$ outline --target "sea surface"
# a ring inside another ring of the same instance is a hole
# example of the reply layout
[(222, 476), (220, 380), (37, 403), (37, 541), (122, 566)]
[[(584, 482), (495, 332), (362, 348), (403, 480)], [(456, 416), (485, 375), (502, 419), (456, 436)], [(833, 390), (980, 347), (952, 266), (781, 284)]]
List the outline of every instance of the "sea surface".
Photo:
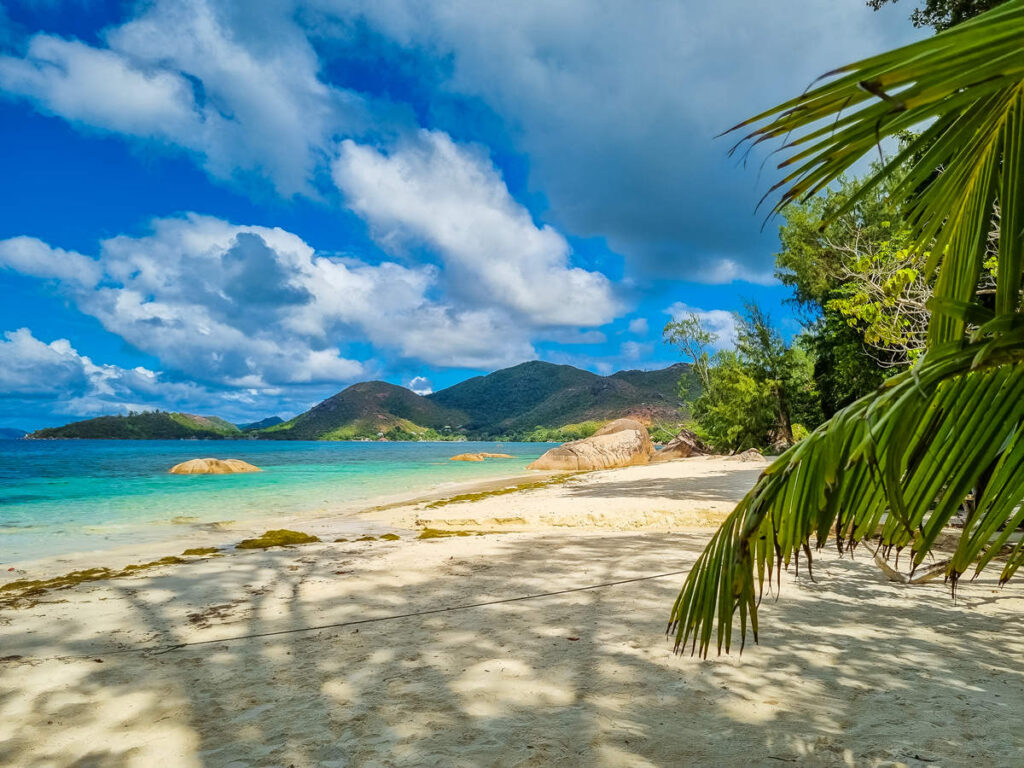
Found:
[[(0, 441), (0, 564), (78, 552), (99, 551), (137, 542), (174, 538), (186, 526), (203, 526), (230, 521), (272, 525), (274, 518), (298, 515), (318, 516), (354, 507), (360, 502), (392, 495), (415, 494), (463, 482), (523, 474), (527, 464), (552, 446), (541, 443), (444, 442), (437, 443), (262, 441), (133, 441), (95, 440), (38, 441)], [(243, 459), (265, 470), (259, 473), (224, 475), (170, 475), (167, 469), (184, 460), (210, 456)], [(512, 453), (515, 459), (494, 459), (481, 462), (451, 462), (449, 457), (462, 452)]]

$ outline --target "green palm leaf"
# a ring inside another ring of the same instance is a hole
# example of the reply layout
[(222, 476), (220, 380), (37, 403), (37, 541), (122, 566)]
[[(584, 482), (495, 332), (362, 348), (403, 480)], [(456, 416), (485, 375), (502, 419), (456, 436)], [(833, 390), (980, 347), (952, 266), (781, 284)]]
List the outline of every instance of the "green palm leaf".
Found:
[[(931, 253), (929, 269), (937, 272), (927, 353), (913, 370), (888, 380), (881, 389), (846, 408), (772, 464), (711, 540), (690, 573), (672, 610), (669, 628), (677, 647), (706, 655), (713, 642), (719, 652), (730, 649), (736, 613), (744, 641), (749, 627), (757, 640), (757, 606), (766, 583), (804, 554), (810, 568), (811, 539), (819, 549), (832, 536), (842, 551), (877, 535), (884, 556), (909, 548), (912, 567), (917, 568), (933, 549), (939, 533), (973, 490), (977, 509), (964, 529), (945, 573), (954, 586), (962, 573), (981, 570), (999, 553), (1024, 515), (1024, 318), (1021, 314), (1021, 283), (1024, 260), (1024, 0), (1013, 0), (936, 37), (830, 72), (829, 81), (734, 128), (753, 127), (744, 142), (783, 141), (785, 178), (773, 189), (782, 191), (773, 211), (817, 194), (884, 138), (924, 126), (919, 135), (876, 173), (836, 216), (855, 204), (864, 193), (887, 178), (901, 178), (893, 193), (902, 203), (915, 250)], [(989, 231), (998, 212), (1000, 230), (995, 311), (979, 305), (975, 298)], [(1024, 544), (1018, 543), (1007, 557), (1000, 580), (1009, 579), (1024, 561)]]

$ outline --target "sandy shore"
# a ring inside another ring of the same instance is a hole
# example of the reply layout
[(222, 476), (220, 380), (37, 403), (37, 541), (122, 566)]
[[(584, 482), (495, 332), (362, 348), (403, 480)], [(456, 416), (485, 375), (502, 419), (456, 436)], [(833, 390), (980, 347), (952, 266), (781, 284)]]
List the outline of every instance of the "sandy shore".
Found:
[[(367, 521), (399, 530), (402, 540), (314, 544), (287, 550), (242, 552), (42, 595), (32, 607), (0, 610), (0, 766), (75, 766), (752, 766), (788, 763), (817, 766), (1016, 766), (1024, 748), (1018, 717), (1024, 709), (1024, 585), (997, 590), (991, 578), (962, 584), (956, 605), (940, 583), (911, 587), (889, 583), (865, 557), (852, 562), (823, 553), (815, 569), (816, 583), (784, 577), (782, 599), (762, 606), (762, 644), (735, 656), (705, 661), (673, 656), (663, 633), (670, 603), (711, 529), (694, 527), (723, 513), (762, 467), (700, 460), (592, 474), (550, 487), (428, 508), (429, 501), (370, 511)], [(498, 525), (506, 533), (424, 540), (402, 527), (418, 520), (482, 528)]]
[(696, 457), (682, 461), (583, 473), (573, 475), (552, 473), (533, 480), (542, 487), (516, 493), (461, 501), (459, 495), (422, 500), (409, 504), (394, 504), (367, 511), (362, 517), (393, 527), (517, 531), (537, 531), (565, 528), (581, 530), (647, 530), (667, 532), (686, 529), (716, 527), (753, 485), (768, 461), (743, 462), (733, 458)]

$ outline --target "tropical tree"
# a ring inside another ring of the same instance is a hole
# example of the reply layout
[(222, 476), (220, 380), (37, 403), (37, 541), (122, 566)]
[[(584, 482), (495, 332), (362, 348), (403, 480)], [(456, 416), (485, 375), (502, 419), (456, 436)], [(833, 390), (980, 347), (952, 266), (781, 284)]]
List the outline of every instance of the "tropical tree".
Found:
[[(712, 644), (729, 651), (737, 613), (743, 641), (749, 628), (757, 641), (757, 605), (765, 583), (804, 553), (810, 563), (812, 536), (820, 549), (832, 535), (841, 551), (876, 537), (882, 558), (909, 547), (911, 568), (918, 568), (935, 547), (938, 534), (971, 493), (975, 503), (944, 571), (954, 590), (961, 574), (983, 570), (1024, 520), (1024, 319), (1021, 304), (1024, 220), (1024, 0), (1010, 1), (926, 40), (829, 72), (828, 81), (736, 127), (752, 126), (746, 142), (783, 141), (785, 177), (773, 189), (782, 190), (774, 211), (819, 193), (883, 139), (916, 128), (922, 131), (860, 187), (862, 196), (907, 166), (894, 192), (903, 207), (907, 249), (929, 254), (924, 272), (934, 283), (926, 351), (910, 370), (887, 379), (879, 389), (843, 409), (774, 462), (719, 529), (690, 572), (672, 609), (670, 623), (677, 647), (706, 655)], [(976, 291), (984, 267), (989, 230), (999, 211), (993, 308), (977, 302)], [(999, 575), (1003, 583), (1024, 563), (1024, 540), (1011, 548)]]
[[(1000, 4), (1006, 0), (925, 0), (923, 8), (915, 9), (910, 16), (912, 23), (917, 27), (931, 26), (937, 31), (942, 31), (963, 22)], [(898, 0), (867, 0), (867, 4), (876, 10), (889, 3), (893, 3)]]
[[(691, 369), (697, 373), (702, 388), (707, 389), (710, 383), (709, 375), (711, 355), (710, 350), (718, 340), (718, 335), (709, 329), (697, 313), (691, 312), (683, 316), (669, 321), (663, 329), (663, 338), (666, 343), (677, 347), (686, 359), (690, 361)], [(685, 376), (680, 383), (681, 389), (687, 385)]]

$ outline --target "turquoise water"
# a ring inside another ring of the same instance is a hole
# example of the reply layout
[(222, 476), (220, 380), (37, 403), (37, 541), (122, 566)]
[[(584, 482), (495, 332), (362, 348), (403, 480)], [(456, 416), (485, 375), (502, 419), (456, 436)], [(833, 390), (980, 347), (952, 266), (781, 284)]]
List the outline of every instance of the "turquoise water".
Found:
[[(144, 540), (153, 541), (183, 532), (179, 525), (199, 526), (224, 521), (272, 521), (273, 517), (322, 514), (376, 497), (419, 492), (443, 484), (516, 475), (551, 445), (535, 443), (396, 443), (229, 441), (0, 441), (0, 564), (80, 551), (100, 550)], [(257, 474), (172, 476), (166, 471), (176, 463), (201, 456), (243, 459), (265, 470)], [(477, 462), (449, 462), (457, 452), (507, 452), (517, 458)]]

